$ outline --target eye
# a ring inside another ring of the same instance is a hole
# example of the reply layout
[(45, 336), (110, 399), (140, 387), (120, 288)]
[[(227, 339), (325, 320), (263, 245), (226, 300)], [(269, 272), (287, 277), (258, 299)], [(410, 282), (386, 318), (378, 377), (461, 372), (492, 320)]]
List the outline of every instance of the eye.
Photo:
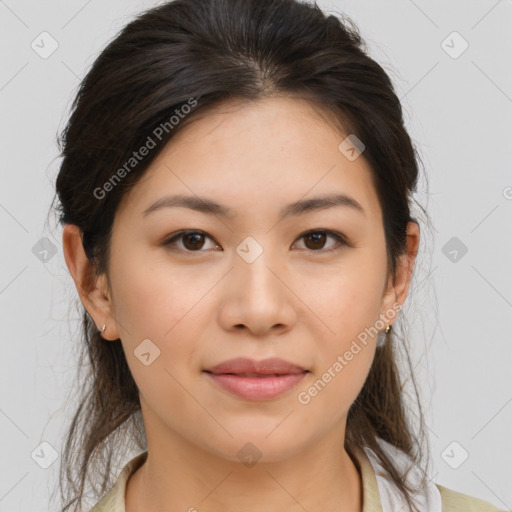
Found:
[[(300, 236), (299, 239), (303, 238), (309, 243), (309, 247), (305, 247), (315, 252), (329, 252), (334, 251), (340, 248), (340, 246), (347, 246), (348, 244), (344, 237), (338, 233), (330, 230), (313, 230), (315, 231), (310, 231)], [(337, 243), (332, 245), (328, 248), (322, 251), (322, 247), (325, 243), (326, 239), (330, 237), (333, 238)]]
[[(174, 246), (173, 248), (178, 246), (177, 241), (183, 241), (183, 246), (177, 248), (186, 252), (205, 252), (200, 250), (204, 245), (204, 240), (207, 239), (214, 240), (204, 233), (200, 231), (196, 230), (191, 230), (189, 231), (182, 231), (173, 236), (169, 239), (162, 245), (167, 246)], [(216, 244), (214, 244), (215, 247), (220, 247)]]
[[(314, 252), (329, 252), (337, 250), (342, 246), (348, 246), (346, 239), (340, 234), (330, 230), (313, 230), (302, 234), (299, 239), (304, 238), (307, 243), (306, 249), (310, 249)], [(213, 241), (213, 248), (218, 248), (220, 247), (212, 238), (202, 231), (196, 230), (189, 230), (187, 231), (182, 231), (174, 235), (162, 244), (165, 246), (171, 246), (185, 252), (204, 252), (205, 242), (206, 239)], [(337, 242), (326, 249), (322, 250), (329, 236)]]

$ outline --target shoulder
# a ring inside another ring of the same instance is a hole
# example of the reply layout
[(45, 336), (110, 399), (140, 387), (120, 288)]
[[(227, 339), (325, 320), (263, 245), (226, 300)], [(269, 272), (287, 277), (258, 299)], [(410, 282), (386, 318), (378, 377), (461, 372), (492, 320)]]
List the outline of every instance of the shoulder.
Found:
[(443, 506), (443, 512), (505, 512), (503, 509), (501, 510), (496, 507), (489, 502), (466, 494), (461, 493), (438, 484), (436, 485), (440, 492)]

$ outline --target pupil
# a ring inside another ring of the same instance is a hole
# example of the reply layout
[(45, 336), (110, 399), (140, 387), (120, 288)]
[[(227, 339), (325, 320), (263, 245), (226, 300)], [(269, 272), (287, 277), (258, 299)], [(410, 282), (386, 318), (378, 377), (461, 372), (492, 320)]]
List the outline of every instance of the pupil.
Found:
[(196, 249), (201, 248), (201, 243), (198, 244), (200, 245), (197, 245), (199, 241), (203, 238), (203, 235), (195, 233), (191, 234), (189, 234), (185, 236), (185, 241), (192, 240), (192, 248)]
[(320, 242), (320, 246), (319, 247), (315, 246), (314, 248), (322, 248), (325, 242), (324, 237), (325, 239), (325, 233), (321, 232), (323, 233), (313, 233), (308, 236), (314, 240), (314, 243), (316, 243)]

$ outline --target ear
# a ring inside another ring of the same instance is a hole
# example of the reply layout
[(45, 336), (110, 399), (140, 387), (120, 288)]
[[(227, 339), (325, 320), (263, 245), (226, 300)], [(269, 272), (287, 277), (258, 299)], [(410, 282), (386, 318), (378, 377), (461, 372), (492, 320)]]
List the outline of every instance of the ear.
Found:
[(73, 279), (83, 305), (100, 331), (104, 323), (107, 327), (101, 337), (108, 340), (117, 340), (119, 336), (118, 328), (113, 315), (112, 302), (109, 296), (108, 283), (105, 274), (97, 276), (93, 265), (86, 255), (82, 242), (82, 235), (78, 226), (71, 224), (65, 224), (62, 237), (64, 257), (69, 271)]
[[(420, 238), (420, 231), (418, 223), (411, 221), (407, 223), (406, 234), (406, 252), (398, 258), (395, 277), (390, 274), (386, 291), (383, 300), (382, 305), (384, 309), (382, 314), (386, 316), (386, 311), (392, 310), (396, 310), (396, 303), (404, 304), (410, 286), (414, 265), (418, 250)], [(389, 319), (389, 325), (393, 323), (393, 319)]]

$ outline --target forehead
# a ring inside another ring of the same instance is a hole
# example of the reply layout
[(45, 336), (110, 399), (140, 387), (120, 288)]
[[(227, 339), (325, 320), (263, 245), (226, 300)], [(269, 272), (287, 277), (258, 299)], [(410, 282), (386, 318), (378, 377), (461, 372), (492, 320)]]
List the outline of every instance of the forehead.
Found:
[(350, 195), (361, 204), (369, 217), (380, 219), (380, 209), (372, 178), (371, 169), (362, 155), (350, 160), (340, 146), (348, 137), (330, 122), (329, 113), (320, 107), (305, 100), (287, 97), (275, 97), (256, 101), (234, 101), (203, 112), (195, 113), (166, 145), (147, 170), (144, 177), (129, 193), (130, 198), (125, 203), (142, 213), (150, 203), (167, 194), (185, 194), (210, 198), (229, 207), (234, 212), (247, 212), (248, 208), (282, 210), (282, 205), (328, 193)]

